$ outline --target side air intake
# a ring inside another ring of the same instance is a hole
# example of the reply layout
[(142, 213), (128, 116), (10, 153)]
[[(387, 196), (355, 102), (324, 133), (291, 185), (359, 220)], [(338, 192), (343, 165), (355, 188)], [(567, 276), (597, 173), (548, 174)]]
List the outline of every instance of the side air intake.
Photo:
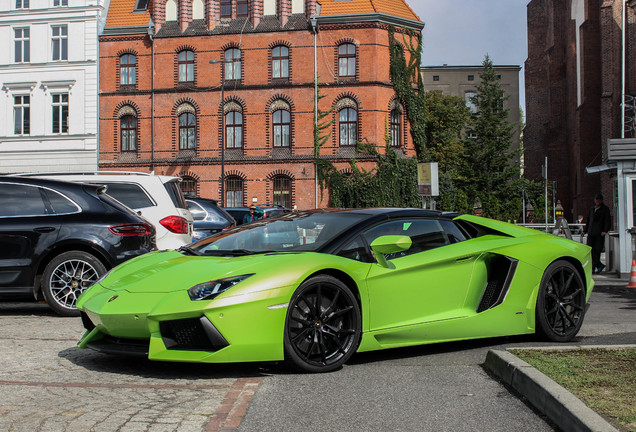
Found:
[(487, 261), (488, 279), (477, 310), (477, 313), (490, 309), (502, 303), (507, 294), (518, 264), (517, 260), (504, 256), (498, 255), (494, 255)]

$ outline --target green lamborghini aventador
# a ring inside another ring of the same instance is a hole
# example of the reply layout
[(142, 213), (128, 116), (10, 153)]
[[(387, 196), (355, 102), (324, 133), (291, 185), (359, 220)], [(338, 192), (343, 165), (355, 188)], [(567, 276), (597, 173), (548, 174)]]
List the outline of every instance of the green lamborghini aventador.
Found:
[(538, 332), (550, 341), (569, 341), (580, 331), (592, 287), (590, 247), (549, 234), (475, 216), (459, 216), (418, 209), (303, 210), (252, 223), (214, 235), (182, 249), (148, 253), (116, 267), (81, 295), (77, 303), (86, 331), (78, 345), (108, 353), (143, 355), (153, 360), (207, 362), (287, 361), (291, 366), (311, 373), (336, 370), (356, 352), (456, 340), (534, 333)]

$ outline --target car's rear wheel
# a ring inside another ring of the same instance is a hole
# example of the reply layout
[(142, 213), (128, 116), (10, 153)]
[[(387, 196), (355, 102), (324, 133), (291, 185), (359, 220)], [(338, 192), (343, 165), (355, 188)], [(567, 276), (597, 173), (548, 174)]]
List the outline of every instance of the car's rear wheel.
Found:
[(348, 360), (358, 347), (361, 333), (361, 319), (360, 308), (356, 299), (349, 288), (341, 281), (329, 275), (318, 275), (302, 283), (292, 297), (288, 309), (285, 326), (284, 343), (286, 360), (293, 368), (308, 372), (328, 372), (338, 369)]
[(547, 339), (557, 342), (566, 342), (571, 340), (580, 330), (585, 313), (586, 289), (580, 274), (570, 262), (560, 260), (553, 263), (545, 270), (538, 295), (536, 309), (536, 323), (537, 331), (544, 335)]
[(88, 253), (81, 251), (70, 251), (61, 254), (52, 259), (45, 268), (42, 281), (42, 291), (48, 305), (58, 314), (64, 316), (78, 316), (79, 312), (75, 306), (76, 301), (80, 294), (98, 280), (106, 272), (106, 268), (99, 259)]

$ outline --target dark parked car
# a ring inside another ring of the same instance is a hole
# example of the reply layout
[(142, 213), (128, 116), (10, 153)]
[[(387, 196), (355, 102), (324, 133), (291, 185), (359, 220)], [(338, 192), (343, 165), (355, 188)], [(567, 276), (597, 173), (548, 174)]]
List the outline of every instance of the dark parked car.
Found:
[[(292, 210), (279, 205), (267, 205), (258, 206), (259, 209), (264, 213), (263, 218), (269, 218), (279, 216), (286, 213), (290, 212)], [(249, 213), (249, 207), (235, 207), (231, 208), (224, 208), (236, 221), (236, 225), (241, 225), (243, 222), (243, 217)]]
[(37, 300), (44, 298), (50, 307), (60, 315), (69, 316), (80, 315), (74, 305), (77, 297), (115, 265), (155, 249), (155, 232), (153, 226), (128, 208), (104, 193), (106, 187), (32, 178), (0, 177), (0, 295), (18, 295), (33, 294)]
[(236, 223), (233, 217), (222, 208), (218, 206), (216, 200), (198, 197), (186, 196), (186, 202), (194, 220), (192, 240), (197, 241), (228, 228), (234, 227)]

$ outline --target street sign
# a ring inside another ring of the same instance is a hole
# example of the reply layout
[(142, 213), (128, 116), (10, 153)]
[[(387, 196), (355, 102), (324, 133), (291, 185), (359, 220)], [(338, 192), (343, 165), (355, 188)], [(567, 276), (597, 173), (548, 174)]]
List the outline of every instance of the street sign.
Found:
[(430, 163), (418, 163), (418, 194), (424, 196), (439, 196), (438, 166), (438, 162), (434, 162)]

